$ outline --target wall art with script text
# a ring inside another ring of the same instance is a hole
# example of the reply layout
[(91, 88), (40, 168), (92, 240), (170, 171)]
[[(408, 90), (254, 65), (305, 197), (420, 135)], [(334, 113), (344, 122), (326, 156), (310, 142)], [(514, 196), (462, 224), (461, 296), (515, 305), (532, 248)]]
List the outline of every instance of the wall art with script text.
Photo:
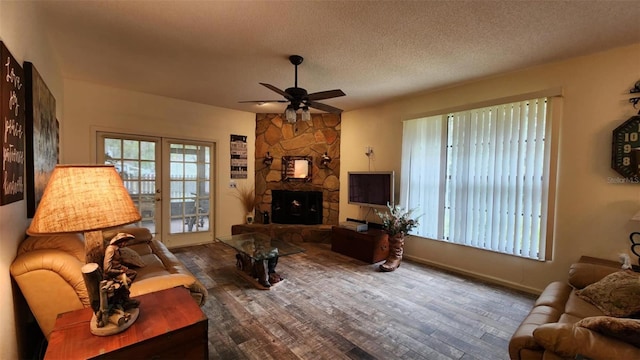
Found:
[(247, 143), (247, 135), (230, 135), (231, 155), (230, 164), (231, 162), (231, 179), (247, 179), (248, 174)]
[(56, 101), (46, 84), (33, 64), (25, 61), (24, 66), (26, 90), (26, 122), (27, 174), (27, 216), (32, 218), (42, 197), (45, 188), (58, 161), (58, 127), (56, 119)]
[(24, 75), (23, 69), (11, 54), (4, 44), (0, 40), (0, 56), (2, 67), (0, 74), (0, 114), (2, 134), (0, 140), (2, 151), (2, 164), (1, 168), (2, 184), (0, 191), (0, 205), (4, 205), (24, 199), (24, 172), (25, 150), (25, 87), (23, 83)]

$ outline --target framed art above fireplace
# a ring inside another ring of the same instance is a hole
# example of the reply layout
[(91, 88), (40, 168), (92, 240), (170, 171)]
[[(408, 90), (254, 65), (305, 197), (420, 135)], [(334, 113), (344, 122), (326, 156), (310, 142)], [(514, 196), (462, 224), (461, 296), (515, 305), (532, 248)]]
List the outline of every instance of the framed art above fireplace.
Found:
[(306, 182), (311, 181), (312, 175), (312, 156), (282, 156), (282, 181), (301, 181)]

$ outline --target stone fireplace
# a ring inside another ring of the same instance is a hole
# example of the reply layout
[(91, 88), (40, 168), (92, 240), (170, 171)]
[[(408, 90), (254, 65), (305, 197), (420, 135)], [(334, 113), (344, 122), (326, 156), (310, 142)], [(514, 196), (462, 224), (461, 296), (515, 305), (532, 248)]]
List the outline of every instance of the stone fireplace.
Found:
[(278, 190), (273, 190), (272, 195), (271, 210), (272, 222), (279, 224), (292, 224), (313, 225), (322, 224), (323, 216), (322, 191), (300, 191)]

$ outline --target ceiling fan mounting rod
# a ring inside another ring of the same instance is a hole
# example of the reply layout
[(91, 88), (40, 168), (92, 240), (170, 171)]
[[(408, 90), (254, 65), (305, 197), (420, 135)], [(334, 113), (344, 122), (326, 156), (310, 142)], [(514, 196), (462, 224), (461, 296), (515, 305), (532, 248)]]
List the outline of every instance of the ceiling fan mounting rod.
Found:
[(290, 62), (295, 66), (295, 74), (294, 87), (297, 88), (297, 83), (298, 67), (303, 61), (304, 60), (302, 56), (298, 55), (291, 55), (289, 58)]

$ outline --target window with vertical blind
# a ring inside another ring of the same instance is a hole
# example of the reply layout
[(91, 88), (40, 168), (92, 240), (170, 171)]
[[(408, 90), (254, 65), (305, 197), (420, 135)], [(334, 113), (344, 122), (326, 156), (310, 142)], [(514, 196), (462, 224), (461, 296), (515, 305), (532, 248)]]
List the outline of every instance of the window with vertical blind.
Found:
[(551, 129), (548, 112), (548, 97), (528, 100), (404, 121), (402, 158), (401, 203), (406, 208), (418, 208), (422, 215), (420, 225), (412, 233), (419, 236), (540, 260), (548, 259), (548, 240), (547, 236), (550, 174), (550, 141)]

